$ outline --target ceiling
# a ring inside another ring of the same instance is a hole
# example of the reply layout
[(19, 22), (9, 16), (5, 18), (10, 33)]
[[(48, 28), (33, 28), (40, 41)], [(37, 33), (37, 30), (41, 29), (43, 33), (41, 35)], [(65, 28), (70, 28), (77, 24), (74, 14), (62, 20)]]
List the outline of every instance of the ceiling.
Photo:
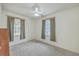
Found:
[[(40, 18), (35, 16), (34, 15), (32, 12), (33, 11), (32, 8), (34, 5), (34, 3), (3, 3), (3, 9), (9, 11), (17, 13), (28, 17), (33, 19)], [(44, 16), (51, 15), (49, 14), (54, 13), (61, 10), (69, 8), (74, 7), (79, 5), (78, 3), (38, 3), (39, 7), (40, 5), (40, 10), (42, 11)]]

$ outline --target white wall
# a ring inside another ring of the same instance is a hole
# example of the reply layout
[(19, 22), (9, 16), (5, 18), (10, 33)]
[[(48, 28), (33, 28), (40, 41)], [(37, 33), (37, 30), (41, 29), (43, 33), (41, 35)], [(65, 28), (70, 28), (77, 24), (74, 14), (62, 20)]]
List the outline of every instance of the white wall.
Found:
[(1, 3), (0, 5), (0, 23), (1, 21)]
[[(79, 7), (70, 8), (71, 9), (64, 10), (56, 13), (57, 13), (47, 16), (47, 19), (48, 17), (54, 17), (55, 16), (56, 17), (56, 42), (50, 42), (48, 41), (48, 43), (54, 44), (54, 45), (64, 48), (64, 49), (67, 49), (72, 51), (77, 52), (79, 53)], [(38, 31), (36, 32), (36, 39), (41, 39), (41, 28), (42, 28), (42, 25), (41, 24), (43, 24), (41, 23), (41, 20), (36, 20), (36, 24), (37, 26), (36, 26), (36, 31)], [(44, 41), (44, 40), (41, 40)], [(46, 42), (47, 42), (47, 41)]]
[(2, 4), (0, 4), (0, 28), (6, 28), (7, 24), (6, 26), (6, 21), (4, 17), (3, 11)]
[(37, 20), (36, 22), (37, 19), (30, 20), (32, 21), (32, 39), (36, 39), (36, 31), (37, 33), (36, 26), (39, 24), (36, 24)]
[(0, 29), (1, 27), (1, 23), (2, 11), (2, 5), (0, 3)]

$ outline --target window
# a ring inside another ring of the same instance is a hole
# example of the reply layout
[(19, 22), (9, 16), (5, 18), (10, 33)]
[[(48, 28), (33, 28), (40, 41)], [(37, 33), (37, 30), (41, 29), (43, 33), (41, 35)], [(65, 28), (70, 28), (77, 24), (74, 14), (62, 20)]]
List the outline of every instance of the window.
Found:
[(25, 39), (25, 21), (26, 20), (15, 17), (8, 16), (7, 19), (7, 24), (10, 36), (10, 42), (17, 41), (23, 39)]
[(44, 39), (52, 41), (56, 41), (55, 38), (55, 16), (54, 18), (50, 18), (43, 20), (42, 21), (42, 34), (41, 35), (42, 39)]
[(46, 39), (48, 39), (49, 41), (50, 37), (50, 20), (46, 20), (45, 25), (45, 35)]
[(21, 28), (20, 23), (20, 19), (15, 19), (14, 22), (14, 40), (16, 40), (20, 39), (20, 26)]
[(20, 20), (19, 19), (15, 19), (14, 26), (14, 34), (16, 35), (20, 35)]

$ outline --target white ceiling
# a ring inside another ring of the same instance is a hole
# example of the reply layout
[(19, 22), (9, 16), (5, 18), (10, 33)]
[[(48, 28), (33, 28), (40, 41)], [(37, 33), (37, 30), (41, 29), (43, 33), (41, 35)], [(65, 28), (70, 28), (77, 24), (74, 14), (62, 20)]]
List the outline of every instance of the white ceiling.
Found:
[[(22, 15), (27, 16), (34, 19), (39, 17), (35, 17), (32, 12), (32, 5), (33, 7), (34, 3), (4, 3), (3, 6), (4, 9), (9, 11), (17, 13)], [(78, 3), (38, 3), (39, 7), (40, 5), (40, 11), (41, 9), (42, 13), (43, 11), (45, 16), (50, 14), (53, 13), (54, 13), (61, 10), (69, 8), (74, 7), (79, 5)]]

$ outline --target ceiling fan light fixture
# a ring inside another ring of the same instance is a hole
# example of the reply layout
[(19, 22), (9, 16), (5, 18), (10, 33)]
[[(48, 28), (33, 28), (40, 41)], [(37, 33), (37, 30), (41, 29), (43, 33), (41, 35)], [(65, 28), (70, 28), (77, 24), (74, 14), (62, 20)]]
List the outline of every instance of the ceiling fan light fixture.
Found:
[(39, 7), (38, 4), (35, 4), (33, 7), (33, 14), (36, 16), (41, 16), (42, 12), (40, 9), (40, 5)]
[(41, 16), (37, 13), (34, 13), (35, 16)]

